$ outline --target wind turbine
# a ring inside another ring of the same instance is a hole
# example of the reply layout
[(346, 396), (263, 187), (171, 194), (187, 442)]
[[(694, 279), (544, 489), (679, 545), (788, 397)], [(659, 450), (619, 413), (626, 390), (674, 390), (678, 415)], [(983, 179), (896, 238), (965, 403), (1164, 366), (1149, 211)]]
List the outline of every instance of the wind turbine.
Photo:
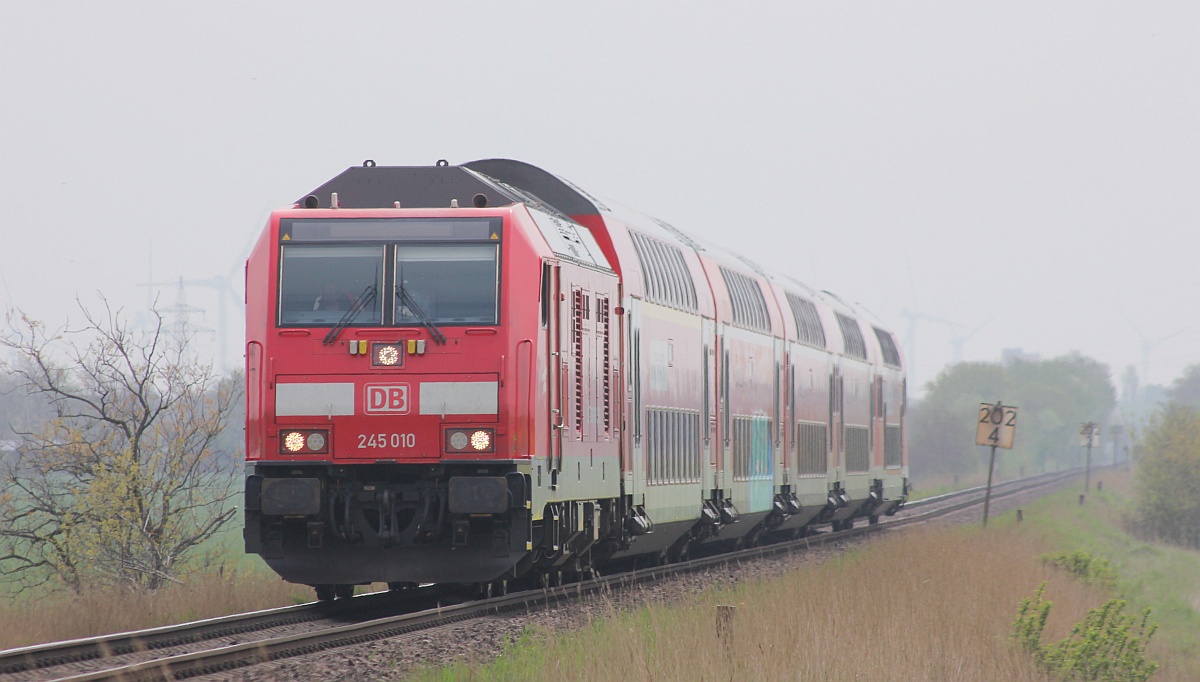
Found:
[(1166, 335), (1153, 340), (1146, 337), (1140, 330), (1130, 317), (1123, 312), (1120, 313), (1123, 315), (1141, 341), (1142, 361), (1142, 370), (1141, 381), (1143, 385), (1150, 385), (1149, 374), (1150, 357), (1153, 350), (1164, 342), (1187, 331), (1187, 328), (1181, 329), (1171, 334)]
[(965, 335), (955, 330), (967, 328), (965, 326), (945, 320), (943, 322), (949, 327), (952, 337), (951, 343), (954, 351), (953, 356), (953, 363), (956, 364), (962, 362), (963, 354), (963, 349), (967, 341), (968, 341), (987, 325), (991, 320), (986, 321), (972, 329)]
[(916, 301), (916, 293), (910, 278), (910, 290), (912, 301), (912, 307), (904, 307), (901, 311), (900, 315), (908, 320), (904, 344), (909, 371), (911, 375), (916, 364), (916, 335), (918, 323), (922, 321), (945, 325), (951, 336), (951, 344), (953, 351), (951, 364), (957, 364), (963, 361), (963, 350), (966, 343), (991, 321), (989, 320), (965, 332), (960, 330), (968, 330), (967, 326), (939, 316), (929, 314), (919, 310)]

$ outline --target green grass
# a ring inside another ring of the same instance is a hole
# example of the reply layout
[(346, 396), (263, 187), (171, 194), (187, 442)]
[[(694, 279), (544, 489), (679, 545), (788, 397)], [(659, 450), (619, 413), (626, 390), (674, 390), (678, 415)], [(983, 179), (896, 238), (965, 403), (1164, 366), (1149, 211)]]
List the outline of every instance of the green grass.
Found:
[[(1152, 608), (1151, 620), (1159, 624), (1147, 655), (1163, 665), (1153, 680), (1200, 680), (1200, 553), (1138, 540), (1121, 530), (1129, 508), (1130, 474), (1104, 473), (1105, 490), (1091, 492), (1084, 506), (1077, 503), (1083, 480), (1024, 508), (1024, 523), (1018, 525), (1012, 512), (995, 517), (986, 532), (976, 526), (914, 532), (841, 555), (820, 565), (803, 567), (779, 579), (699, 593), (686, 604), (648, 606), (629, 612), (605, 611), (575, 631), (530, 629), (492, 663), (459, 663), (444, 668), (415, 671), (415, 680), (609, 679), (617, 674), (636, 679), (727, 679), (770, 679), (782, 673), (769, 662), (791, 647), (783, 656), (803, 655), (803, 668), (784, 669), (783, 676), (817, 679), (976, 679), (1049, 680), (1010, 637), (1020, 599), (1029, 597), (1042, 579), (1050, 581), (1047, 597), (1056, 603), (1045, 641), (1058, 641), (1091, 610), (1115, 595), (1129, 600), (1129, 614)], [(730, 663), (714, 655), (713, 612), (720, 603), (742, 604), (737, 614), (739, 637)], [(1114, 569), (1102, 581), (1086, 581), (1043, 558), (1044, 554), (1085, 551)], [(873, 642), (869, 655), (858, 645), (845, 648), (845, 642)], [(888, 585), (875, 585), (885, 574)]]
[(1156, 636), (1157, 643), (1193, 661), (1187, 669), (1200, 680), (1200, 552), (1138, 539), (1123, 531), (1124, 520), (1132, 513), (1130, 496), (1131, 473), (1106, 473), (1101, 479), (1105, 484), (1103, 491), (1091, 490), (1082, 506), (1076, 502), (1082, 490), (1082, 483), (1052, 498), (1039, 501), (1025, 510), (1028, 524), (1049, 541), (1066, 551), (1082, 550), (1108, 560), (1117, 572), (1116, 590), (1128, 600), (1134, 612), (1150, 606), (1153, 610), (1153, 619), (1162, 625)]

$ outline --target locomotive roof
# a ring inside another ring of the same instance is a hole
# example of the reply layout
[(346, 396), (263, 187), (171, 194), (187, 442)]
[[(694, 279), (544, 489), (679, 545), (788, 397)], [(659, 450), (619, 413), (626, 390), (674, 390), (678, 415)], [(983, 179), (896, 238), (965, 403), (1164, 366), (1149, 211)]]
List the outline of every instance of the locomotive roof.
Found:
[(504, 205), (524, 200), (508, 189), (459, 166), (452, 166), (441, 162), (433, 166), (376, 166), (373, 161), (366, 161), (362, 166), (349, 168), (296, 201), (298, 205), (309, 207), (330, 207), (332, 193), (338, 194), (338, 203), (341, 208), (392, 208), (398, 200), (404, 208), (442, 208), (450, 206), (453, 199), (464, 207), (472, 206), (478, 195), (483, 195), (487, 205)]

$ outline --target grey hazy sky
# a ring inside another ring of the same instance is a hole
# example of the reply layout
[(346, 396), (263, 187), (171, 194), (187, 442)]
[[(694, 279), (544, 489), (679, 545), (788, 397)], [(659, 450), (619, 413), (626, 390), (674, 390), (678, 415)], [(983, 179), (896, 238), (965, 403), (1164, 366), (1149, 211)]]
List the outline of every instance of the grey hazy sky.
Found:
[[(1142, 362), (1142, 341), (1175, 335), (1155, 347), (1148, 380), (1167, 384), (1188, 364), (1200, 362), (1200, 210), (1200, 5), (1194, 2), (778, 3), (467, 3), (81, 3), (0, 1), (0, 301), (56, 324), (101, 292), (133, 312), (144, 308), (152, 255), (155, 280), (202, 279), (233, 273), (240, 290), (242, 258), (270, 212), (367, 157), (389, 166), (501, 156), (525, 160), (870, 309), (905, 342), (910, 330), (905, 308), (961, 324), (965, 360), (994, 360), (1008, 346), (1049, 357), (1076, 350), (1122, 369)], [(919, 322), (913, 377), (922, 384), (953, 358), (951, 332), (944, 323)], [(187, 302), (208, 311), (193, 323), (217, 326), (216, 292), (191, 287)], [(231, 359), (239, 363), (242, 329), (238, 310), (230, 323)], [(177, 288), (167, 286), (161, 301), (173, 304)]]

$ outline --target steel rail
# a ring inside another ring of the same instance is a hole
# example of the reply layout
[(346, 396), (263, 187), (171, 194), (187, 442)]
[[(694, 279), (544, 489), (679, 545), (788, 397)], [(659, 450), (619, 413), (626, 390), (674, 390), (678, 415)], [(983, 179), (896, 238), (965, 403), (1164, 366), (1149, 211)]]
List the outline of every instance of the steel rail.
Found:
[(396, 596), (385, 592), (362, 594), (351, 600), (340, 600), (333, 602), (315, 602), (223, 616), (152, 628), (42, 644), (0, 651), (0, 675), (28, 672), (78, 662), (145, 652), (199, 643), (204, 641), (319, 620), (329, 616), (343, 614), (396, 602)]
[[(983, 503), (977, 498), (947, 506), (834, 533), (825, 533), (671, 564), (641, 569), (557, 587), (541, 588), (488, 599), (381, 618), (312, 632), (270, 638), (119, 666), (57, 679), (76, 681), (103, 680), (179, 679), (243, 667), (347, 645), (368, 642), (523, 608), (531, 610), (553, 600), (578, 597), (605, 589), (632, 586), (739, 561), (767, 557), (930, 520)], [(388, 597), (385, 592), (332, 603), (313, 603), (191, 622), (178, 625), (0, 651), (0, 673), (30, 671), (71, 662), (192, 644), (234, 634), (245, 634), (273, 627), (316, 620), (335, 613), (345, 613), (364, 606), (360, 601), (373, 596)], [(996, 499), (1049, 485), (1078, 474), (1076, 469), (1009, 481), (993, 488), (992, 497)], [(911, 502), (906, 509), (940, 503), (982, 492), (982, 488), (972, 488)]]

